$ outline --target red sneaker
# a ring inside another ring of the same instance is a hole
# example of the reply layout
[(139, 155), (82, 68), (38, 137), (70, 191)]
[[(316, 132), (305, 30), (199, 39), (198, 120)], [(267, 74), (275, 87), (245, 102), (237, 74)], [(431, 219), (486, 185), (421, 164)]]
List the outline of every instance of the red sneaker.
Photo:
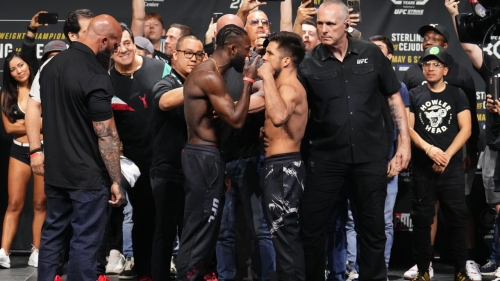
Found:
[(204, 280), (209, 281), (218, 281), (216, 274), (213, 272), (204, 276)]
[(152, 278), (145, 276), (143, 276), (139, 278), (138, 281), (153, 281)]
[(107, 275), (99, 275), (98, 279), (96, 280), (99, 281), (112, 281), (112, 280), (111, 278), (106, 276)]
[(54, 281), (63, 281), (62, 277), (58, 275), (56, 275), (54, 279)]

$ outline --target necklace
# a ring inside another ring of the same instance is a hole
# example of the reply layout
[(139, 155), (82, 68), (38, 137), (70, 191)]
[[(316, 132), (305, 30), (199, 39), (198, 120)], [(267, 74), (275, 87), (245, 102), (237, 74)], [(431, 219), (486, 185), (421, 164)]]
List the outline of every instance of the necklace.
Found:
[(132, 66), (133, 66), (132, 68), (133, 70), (129, 73), (123, 72), (119, 71), (115, 63), (115, 70), (121, 74), (122, 75), (126, 76), (130, 76), (131, 81), (133, 78), (134, 80), (134, 74), (137, 70), (138, 65), (134, 66), (135, 62), (136, 64), (136, 59), (134, 59)]
[(219, 70), (219, 66), (218, 68), (216, 61), (212, 58), (211, 57), (209, 58), (214, 64), (216, 69), (219, 74), (220, 76), (221, 74)]

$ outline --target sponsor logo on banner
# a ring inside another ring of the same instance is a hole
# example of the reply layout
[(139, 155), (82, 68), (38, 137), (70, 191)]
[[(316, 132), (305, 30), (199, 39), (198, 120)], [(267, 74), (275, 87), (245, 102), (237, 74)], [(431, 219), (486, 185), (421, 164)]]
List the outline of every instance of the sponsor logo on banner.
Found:
[(145, 6), (148, 7), (159, 7), (160, 2), (164, 2), (164, 0), (145, 0)]
[(397, 231), (412, 231), (413, 227), (412, 220), (409, 213), (394, 213), (394, 230)]
[[(26, 31), (20, 32), (6, 32), (0, 31), (0, 59), (5, 58), (9, 53), (13, 51), (20, 52), (21, 50), (22, 43), (26, 34)], [(45, 45), (41, 42), (47, 43), (53, 40), (61, 40), (65, 42), (66, 38), (63, 32), (37, 32), (35, 39), (37, 43), (36, 46), (36, 55), (39, 60), (43, 54), (43, 49)]]
[(394, 4), (396, 7), (394, 11), (395, 16), (396, 15), (412, 15), (421, 16), (424, 14), (424, 10), (423, 6), (430, 0), (391, 0)]
[(395, 54), (393, 56), (391, 60), (393, 64), (398, 72), (404, 72), (408, 70), (413, 64), (417, 63), (419, 59), (423, 52), (422, 38), (419, 34), (415, 33), (391, 33), (391, 40), (394, 45)]
[(491, 36), (491, 41), (493, 41), (486, 46), (482, 48), (486, 56), (487, 55), (491, 56), (493, 55), (499, 59), (500, 59), (500, 37), (498, 36)]

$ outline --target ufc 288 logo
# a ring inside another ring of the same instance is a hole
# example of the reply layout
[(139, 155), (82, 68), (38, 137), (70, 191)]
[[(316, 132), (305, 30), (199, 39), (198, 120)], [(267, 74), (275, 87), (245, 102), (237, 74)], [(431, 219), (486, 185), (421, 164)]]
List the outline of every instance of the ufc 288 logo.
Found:
[(244, 0), (231, 0), (232, 3), (230, 5), (230, 9), (236, 9), (238, 10), (242, 4)]

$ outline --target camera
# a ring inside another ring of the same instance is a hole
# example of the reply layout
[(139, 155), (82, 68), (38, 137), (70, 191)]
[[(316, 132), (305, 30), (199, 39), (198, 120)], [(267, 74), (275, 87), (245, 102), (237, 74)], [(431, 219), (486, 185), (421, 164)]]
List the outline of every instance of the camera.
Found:
[(476, 14), (460, 14), (456, 16), (456, 24), (459, 40), (460, 42), (464, 43), (485, 44), (489, 43), (491, 39), (489, 35), (500, 35), (500, 3), (496, 0), (479, 0), (479, 4), (476, 5), (475, 10)]

